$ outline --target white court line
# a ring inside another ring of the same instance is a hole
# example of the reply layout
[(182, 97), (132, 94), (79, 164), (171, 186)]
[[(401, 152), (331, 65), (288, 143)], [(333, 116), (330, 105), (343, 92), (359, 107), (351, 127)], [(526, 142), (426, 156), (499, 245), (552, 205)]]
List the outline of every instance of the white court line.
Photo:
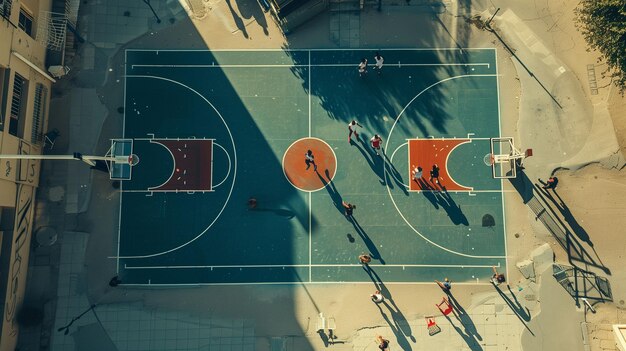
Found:
[(157, 189), (145, 189), (147, 190), (139, 189), (136, 189), (132, 190), (121, 190), (118, 192), (129, 193), (151, 193), (149, 194), (156, 193), (191, 193), (210, 193), (215, 192), (215, 190), (199, 189), (182, 189), (184, 190), (176, 189), (161, 190)]
[[(502, 133), (501, 126), (501, 112), (500, 95), (499, 91), (500, 89), (498, 72), (497, 57), (497, 51), (494, 51), (495, 63), (494, 62), (496, 74), (496, 85), (498, 110), (498, 130), (499, 136), (500, 138)], [(505, 260), (507, 275), (509, 277), (509, 266), (507, 256), (508, 258), (507, 238), (506, 215), (505, 207), (505, 203), (504, 194), (501, 197), (502, 204), (503, 226), (504, 234)], [(500, 186), (503, 191), (504, 189), (504, 179), (500, 179)]]
[[(224, 179), (216, 185), (211, 187), (214, 189), (218, 187), (227, 180), (230, 174), (231, 168), (231, 160), (229, 155), (225, 148), (219, 144), (215, 142), (213, 142), (213, 144), (219, 147), (223, 150), (227, 157), (228, 161), (228, 171)], [(213, 162), (213, 157), (212, 159), (212, 164)]]
[(308, 209), (308, 216), (309, 246), (309, 265), (308, 263), (309, 271), (309, 282), (313, 281), (312, 280), (312, 194), (310, 191), (308, 194), (308, 200), (309, 204)]
[[(397, 212), (409, 227), (418, 235), (423, 239), (432, 245), (440, 249), (450, 253), (465, 257), (478, 258), (504, 258), (504, 256), (483, 256), (467, 254), (455, 251), (436, 243), (419, 232), (406, 218), (396, 203), (389, 186), (387, 186), (388, 194)], [(472, 77), (492, 77), (497, 75), (495, 74), (481, 74), (479, 75), (462, 75), (449, 77), (438, 81), (425, 88), (417, 94), (414, 98), (410, 100), (400, 112), (394, 122), (389, 132), (385, 146), (385, 149), (388, 149), (388, 145), (392, 134), (398, 122), (408, 107), (419, 97), (425, 92), (435, 86), (448, 81), (456, 79)], [(389, 174), (385, 169), (385, 175)], [(504, 213), (504, 208), (501, 209)], [(505, 237), (506, 233), (504, 233)]]
[[(218, 266), (206, 265), (191, 265), (169, 266), (131, 266), (125, 265), (124, 268), (129, 269), (145, 270), (152, 269), (231, 269), (254, 268), (298, 268), (321, 267), (362, 267), (362, 264), (291, 264), (293, 265), (286, 264), (284, 265), (222, 265)], [(369, 264), (370, 267), (419, 268), (491, 268), (495, 265), (455, 265), (451, 264), (447, 265), (443, 264)]]
[(148, 141), (153, 144), (158, 144), (168, 151), (172, 159), (173, 165), (171, 173), (169, 177), (161, 184), (155, 187), (148, 187), (147, 191), (151, 191), (155, 189), (159, 188), (169, 182), (170, 180), (173, 176), (175, 172), (176, 168), (176, 161), (175, 157), (170, 149), (165, 145), (159, 142), (154, 139)]
[[(118, 237), (116, 257), (119, 257), (120, 253), (121, 237), (122, 208), (123, 204), (123, 195), (124, 194), (120, 193), (118, 221)], [(125, 126), (126, 108), (127, 80), (124, 76), (124, 93), (123, 110), (124, 108), (122, 127), (122, 138), (125, 138)], [(116, 273), (119, 274), (119, 258), (116, 261)], [(127, 50), (124, 54), (125, 60), (125, 74), (126, 72), (126, 66), (128, 61), (127, 58)], [(123, 191), (123, 181), (120, 181), (120, 191)]]
[[(137, 64), (131, 65), (132, 69), (137, 68), (295, 68), (326, 67), (353, 67), (356, 65), (351, 63), (341, 64), (312, 64), (307, 64)], [(419, 63), (401, 63), (399, 60), (397, 64), (390, 64), (386, 67), (428, 67), (451, 66), (485, 66), (490, 69), (490, 63)]]
[[(296, 52), (315, 51), (319, 52), (330, 51), (369, 51), (374, 52), (375, 50), (363, 48), (321, 48), (299, 49), (292, 49), (288, 48), (282, 49), (260, 48), (258, 49), (181, 49), (126, 49), (126, 51), (147, 52), (156, 52), (157, 54), (160, 52)], [(460, 48), (456, 47), (442, 48), (395, 48), (386, 48), (378, 51), (382, 52), (389, 51), (450, 51), (489, 50), (496, 51), (496, 48), (490, 47), (472, 47)]]
[[(396, 153), (400, 148), (406, 145), (408, 145), (408, 142), (405, 142), (397, 147), (392, 154), (389, 160), (390, 160), (390, 162), (393, 166), (393, 160)], [(399, 183), (405, 186), (410, 192), (410, 187), (402, 182), (401, 179), (397, 179), (395, 175), (392, 174), (392, 177)]]
[[(363, 285), (372, 285), (372, 280), (367, 281), (317, 281), (309, 283), (310, 282), (294, 282), (290, 281), (282, 282), (261, 282), (239, 283), (210, 283), (166, 284), (150, 284), (152, 283), (144, 284), (120, 284), (120, 286), (133, 287), (187, 287), (210, 286), (240, 286), (277, 285), (290, 285), (294, 286), (311, 285), (331, 285), (329, 284), (338, 285), (345, 284), (356, 285), (354, 284)], [(431, 285), (436, 284), (433, 282), (385, 282), (385, 285)], [(482, 283), (476, 282), (471, 283), (463, 282), (454, 282), (455, 286), (461, 285), (474, 286), (493, 286), (492, 282)]]
[(233, 165), (234, 163), (233, 172), (233, 181), (227, 197), (222, 208), (210, 224), (199, 234), (190, 240), (176, 247), (157, 253), (143, 255), (125, 256), (121, 256), (118, 254), (115, 258), (119, 259), (122, 258), (129, 259), (148, 258), (163, 255), (177, 250), (188, 245), (196, 240), (206, 233), (219, 218), (225, 209), (230, 199), (236, 182), (237, 168), (237, 158), (236, 147), (233, 136), (224, 118), (216, 107), (204, 96), (194, 89), (180, 82), (168, 78), (148, 75), (127, 75), (124, 77), (154, 79), (166, 81), (186, 88), (204, 100), (216, 113), (222, 121), (227, 131), (233, 147)]

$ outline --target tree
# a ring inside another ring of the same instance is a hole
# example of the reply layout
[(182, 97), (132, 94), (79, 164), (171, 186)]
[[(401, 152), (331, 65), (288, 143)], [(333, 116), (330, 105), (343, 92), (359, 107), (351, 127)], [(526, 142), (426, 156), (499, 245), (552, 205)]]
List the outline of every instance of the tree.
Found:
[(619, 89), (623, 93), (626, 88), (626, 1), (622, 0), (582, 0), (575, 11), (577, 16), (576, 23), (577, 28), (581, 31), (588, 44), (594, 49), (598, 51), (602, 54), (602, 59), (607, 63), (608, 69), (602, 74), (608, 74)]

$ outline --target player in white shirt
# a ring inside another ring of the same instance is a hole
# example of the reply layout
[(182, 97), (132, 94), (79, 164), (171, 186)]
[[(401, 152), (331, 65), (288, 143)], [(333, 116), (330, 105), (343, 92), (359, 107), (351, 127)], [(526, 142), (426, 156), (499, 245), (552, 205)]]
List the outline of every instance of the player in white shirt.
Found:
[(380, 54), (381, 53), (377, 52), (376, 53), (374, 57), (375, 61), (375, 65), (374, 69), (376, 69), (378, 74), (380, 74), (382, 70), (384, 59)]

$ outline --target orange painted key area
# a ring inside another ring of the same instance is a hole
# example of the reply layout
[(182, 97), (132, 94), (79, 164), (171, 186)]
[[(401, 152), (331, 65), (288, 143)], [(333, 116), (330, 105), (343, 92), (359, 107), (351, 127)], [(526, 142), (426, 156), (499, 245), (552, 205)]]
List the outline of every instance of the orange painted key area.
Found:
[[(471, 191), (472, 187), (466, 187), (455, 182), (448, 172), (447, 165), (447, 161), (450, 154), (456, 147), (462, 144), (470, 142), (470, 139), (411, 139), (408, 141), (409, 151), (409, 169), (410, 191), (436, 191), (444, 189), (448, 191)], [(429, 182), (430, 171), (435, 163), (439, 168), (439, 177), (440, 183)], [(421, 179), (417, 180), (414, 177), (414, 171), (417, 166), (422, 168), (423, 175)]]
[[(334, 177), (337, 168), (336, 157), (331, 147), (325, 142), (320, 139), (310, 137), (297, 140), (287, 149), (283, 157), (283, 170), (286, 177), (293, 186), (304, 191), (314, 191), (322, 189), (326, 184), (320, 179), (320, 175), (327, 182)], [(308, 149), (312, 151), (317, 168), (317, 172), (314, 171), (314, 166), (312, 163), (307, 171), (305, 160), (305, 155)], [(327, 179), (326, 170), (328, 171), (328, 177)]]

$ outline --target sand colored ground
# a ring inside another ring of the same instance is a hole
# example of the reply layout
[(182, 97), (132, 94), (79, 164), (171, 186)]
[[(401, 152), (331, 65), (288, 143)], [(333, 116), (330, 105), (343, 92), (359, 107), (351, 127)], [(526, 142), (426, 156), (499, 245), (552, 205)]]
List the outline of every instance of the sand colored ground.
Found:
[[(622, 168), (626, 134), (625, 100), (600, 75), (603, 65), (596, 65), (599, 93), (592, 96), (587, 79), (588, 64), (596, 64), (597, 53), (587, 51), (583, 38), (575, 29), (573, 9), (579, 1), (571, 0), (542, 1), (484, 0), (446, 3), (445, 10), (435, 16), (418, 4), (404, 7), (404, 2), (385, 2), (381, 13), (369, 1), (360, 16), (360, 45), (367, 47), (496, 47), (498, 51), (502, 124), (503, 135), (513, 135), (521, 149), (533, 147), (535, 156), (525, 162), (527, 183), (505, 183), (510, 293), (503, 285), (501, 295), (490, 285), (454, 285), (454, 295), (467, 312), (466, 319), (458, 321), (437, 317), (445, 333), (439, 338), (426, 336), (423, 316), (431, 314), (442, 293), (436, 285), (386, 285), (390, 304), (380, 309), (369, 300), (373, 285), (306, 285), (295, 287), (226, 286), (168, 290), (143, 290), (108, 287), (106, 278), (115, 273), (114, 260), (107, 259), (116, 248), (115, 223), (101, 218), (117, 218), (117, 195), (111, 188), (106, 175), (94, 174), (89, 209), (74, 221), (67, 220), (68, 231), (73, 225), (91, 233), (85, 257), (86, 291), (91, 301), (112, 304), (139, 300), (148, 311), (156, 309), (180, 311), (194, 315), (249, 319), (255, 322), (256, 350), (270, 350), (272, 337), (289, 337), (289, 350), (321, 350), (327, 347), (315, 329), (316, 317), (321, 312), (336, 319), (338, 338), (346, 342), (330, 346), (337, 350), (377, 350), (372, 338), (380, 333), (392, 340), (392, 350), (583, 350), (586, 343), (594, 350), (616, 350), (608, 326), (618, 322), (625, 323), (626, 275), (623, 265), (626, 247), (621, 237), (626, 219), (626, 183)], [(253, 1), (210, 1), (210, 11), (201, 19), (179, 22), (153, 30), (126, 45), (136, 48), (146, 47), (232, 49), (296, 47), (335, 47), (328, 24), (333, 13), (323, 13), (285, 38), (269, 15), (249, 10), (255, 6)], [(537, 208), (543, 209), (577, 236), (583, 248), (610, 270), (610, 275), (595, 267), (580, 266), (610, 279), (614, 300), (595, 304), (596, 314), (578, 309), (574, 301), (551, 275), (551, 268), (543, 264), (535, 277), (527, 279), (514, 267), (517, 262), (531, 258), (531, 252), (546, 242), (552, 247), (557, 263), (569, 264), (568, 255), (539, 218)], [(122, 104), (123, 92), (116, 80), (121, 78), (123, 55), (108, 46), (112, 76), (97, 88), (110, 112), (99, 138), (102, 146), (119, 130), (119, 116), (113, 111)], [(480, 29), (465, 20), (474, 14), (487, 18), (495, 13), (500, 8), (492, 24), (496, 32), (516, 54), (516, 59), (493, 33)], [(540, 178), (544, 179), (554, 173), (559, 177), (558, 196), (547, 196), (532, 186)], [(548, 93), (563, 106), (558, 108)]]

